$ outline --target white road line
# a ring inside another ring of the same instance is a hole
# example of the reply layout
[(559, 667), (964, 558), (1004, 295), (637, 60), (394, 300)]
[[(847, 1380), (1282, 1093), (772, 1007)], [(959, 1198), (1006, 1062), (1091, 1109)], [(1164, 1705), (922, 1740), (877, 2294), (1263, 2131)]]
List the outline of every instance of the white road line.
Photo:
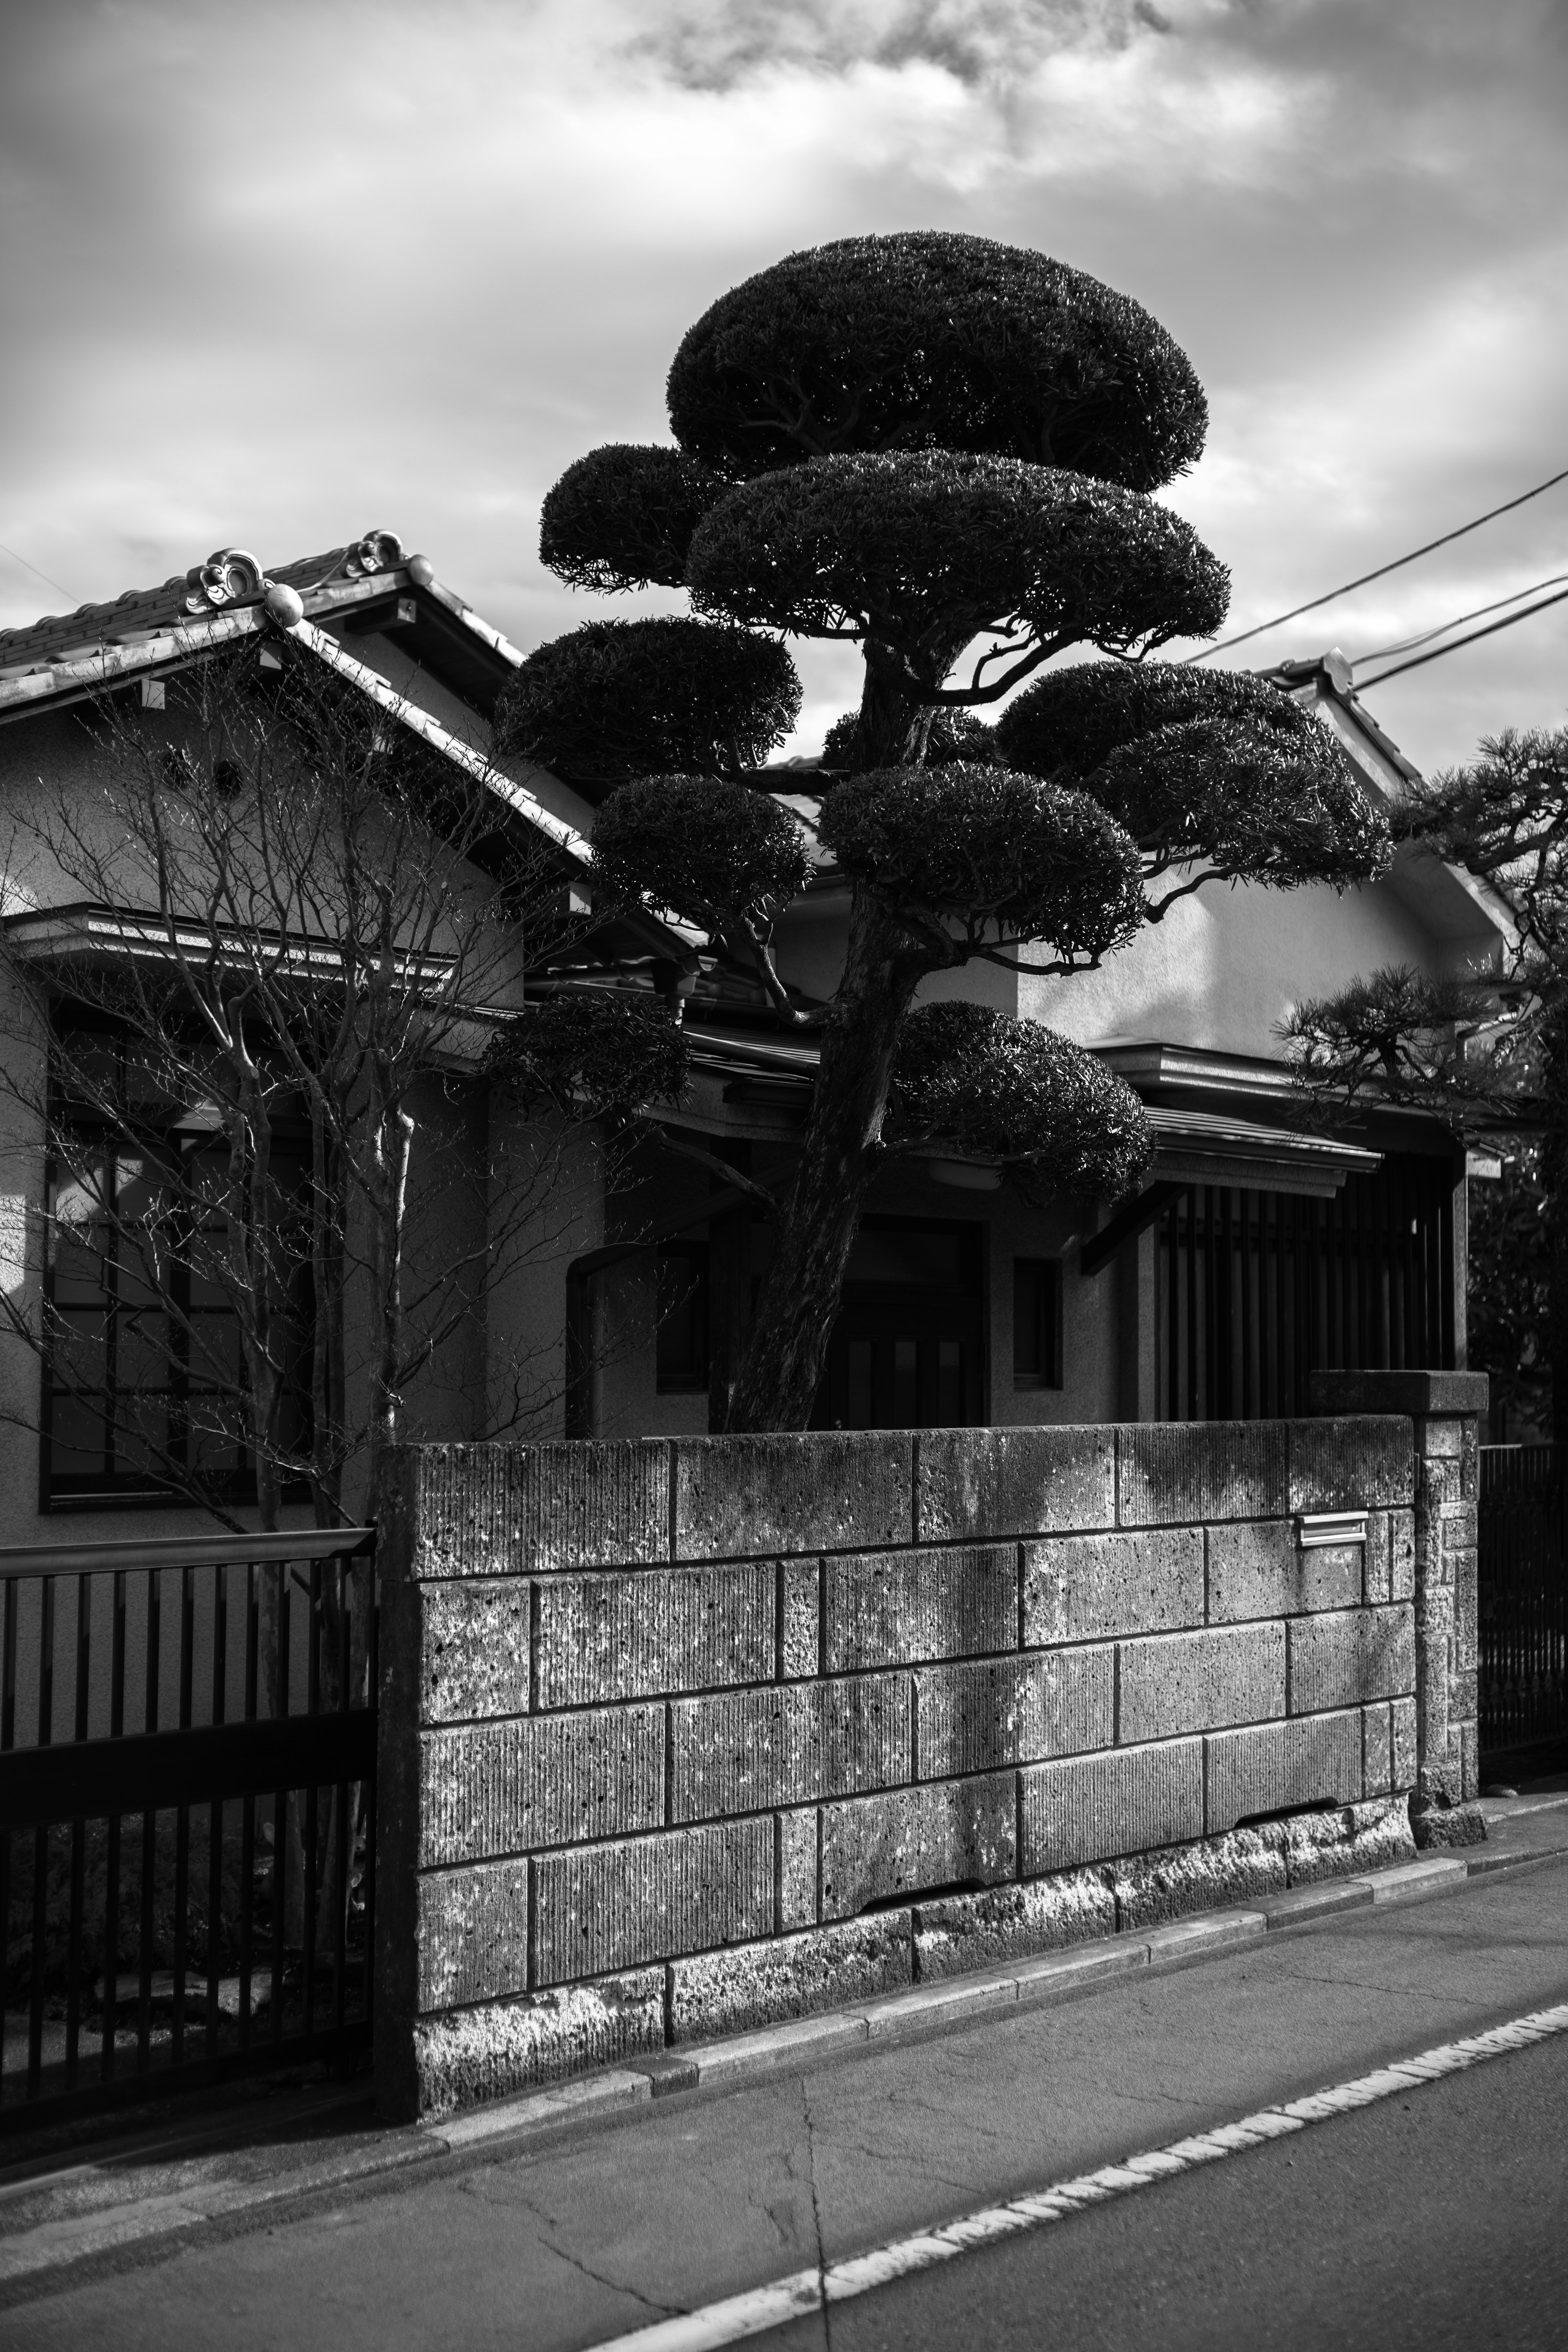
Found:
[(825, 2268), (812, 2269), (600, 2343), (596, 2352), (714, 2352), (952, 2259), (963, 2252), (1068, 2217), (1089, 2206), (1228, 2157), (1568, 2032), (1567, 2002), (1375, 2070), (1365, 2075), (1033, 2192)]

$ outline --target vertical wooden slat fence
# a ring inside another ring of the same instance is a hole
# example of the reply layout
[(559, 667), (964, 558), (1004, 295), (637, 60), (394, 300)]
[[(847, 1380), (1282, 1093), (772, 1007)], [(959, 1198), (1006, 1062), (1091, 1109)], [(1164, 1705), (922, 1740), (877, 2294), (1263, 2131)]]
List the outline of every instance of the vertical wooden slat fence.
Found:
[(375, 1636), (370, 1528), (0, 1550), (0, 1915), (5, 1931), (0, 2133), (252, 2070), (319, 2058), (349, 2066), (369, 2045), (374, 1852)]
[(1479, 1737), (1482, 1751), (1496, 1753), (1568, 1739), (1568, 1566), (1563, 1540), (1563, 1502), (1557, 1486), (1554, 1446), (1517, 1444), (1481, 1447), (1479, 1549)]

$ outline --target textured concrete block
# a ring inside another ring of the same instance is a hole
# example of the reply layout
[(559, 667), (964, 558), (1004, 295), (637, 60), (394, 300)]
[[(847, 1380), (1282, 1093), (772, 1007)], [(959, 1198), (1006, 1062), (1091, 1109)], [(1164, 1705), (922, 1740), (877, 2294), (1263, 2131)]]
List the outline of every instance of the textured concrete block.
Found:
[(1359, 1709), (1213, 1733), (1205, 1741), (1205, 1822), (1210, 1836), (1234, 1829), (1237, 1822), (1325, 1801), (1349, 1802), (1362, 1798), (1362, 1733)]
[(1023, 1821), (1022, 1875), (1027, 1878), (1201, 1836), (1204, 1818), (1203, 1740), (1192, 1738), (1046, 1763), (1025, 1769), (1020, 1776)]
[(1121, 1861), (1108, 1869), (1115, 1901), (1118, 1929), (1124, 1932), (1285, 1891), (1287, 1885), (1286, 1863), (1279, 1843), (1252, 1831), (1233, 1831), (1229, 1834)]
[(675, 1443), (675, 1552), (679, 1559), (879, 1549), (911, 1541), (913, 1440), (908, 1433), (811, 1433), (681, 1440)]
[(539, 1581), (535, 1706), (543, 1708), (601, 1704), (654, 1695), (773, 1680), (775, 1668), (776, 1570), (771, 1563), (724, 1569), (657, 1568), (617, 1576), (564, 1576)]
[(671, 1819), (679, 1822), (804, 1803), (818, 1797), (889, 1786), (911, 1778), (912, 1693), (908, 1675), (885, 1675), (783, 1685), (674, 1703), (671, 1709)]
[(782, 1932), (816, 1924), (818, 1914), (818, 1814), (815, 1806), (797, 1811), (784, 1811), (776, 1816), (776, 1873), (778, 1891), (776, 1927)]
[(1410, 1606), (1402, 1604), (1371, 1610), (1358, 1609), (1290, 1621), (1289, 1627), (1289, 1712), (1305, 1714), (1374, 1701), (1411, 1692), (1415, 1680), (1414, 1624)]
[(823, 1808), (822, 1915), (825, 1920), (851, 1916), (871, 1903), (957, 1884), (984, 1884), (1013, 1876), (1016, 1869), (1016, 1809), (1014, 1776), (1005, 1772), (989, 1778), (928, 1785)]
[(1128, 1527), (1283, 1517), (1287, 1509), (1287, 1443), (1286, 1423), (1240, 1423), (1128, 1424), (1118, 1429), (1118, 1524)]
[(654, 1826), (664, 1821), (664, 1709), (642, 1706), (426, 1732), (420, 1738), (420, 1868), (611, 1836)]
[(424, 2013), (526, 1991), (528, 1979), (528, 1863), (519, 1860), (422, 1876), (418, 1882), (418, 2008)]
[(930, 1668), (915, 1675), (918, 1772), (922, 1780), (983, 1770), (1113, 1744), (1114, 1659), (1110, 1645)]
[(774, 1832), (771, 1818), (688, 1830), (545, 1856), (535, 1866), (535, 1983), (541, 1986), (598, 1976), (660, 1958), (759, 1938), (772, 1932), (774, 1906)]
[(1408, 1790), (1415, 1785), (1417, 1771), (1415, 1710), (1414, 1698), (1399, 1698), (1392, 1702), (1390, 1709), (1392, 1790), (1396, 1791)]
[(1285, 1626), (1277, 1620), (1127, 1641), (1119, 1646), (1118, 1745), (1133, 1746), (1193, 1731), (1261, 1721), (1284, 1715), (1286, 1696)]
[(655, 1967), (625, 1976), (422, 2021), (414, 2028), (419, 2115), (428, 2118), (638, 2055), (651, 2054), (664, 2047), (664, 1968)]
[(1410, 1824), (1415, 1847), (1422, 1853), (1466, 1848), (1487, 1842), (1486, 1822), (1479, 1805), (1462, 1802), (1446, 1810), (1435, 1809), (1411, 1814)]
[(779, 1563), (779, 1675), (786, 1680), (814, 1676), (824, 1671), (822, 1650), (822, 1562), (816, 1560), (789, 1560)]
[(1289, 1511), (1309, 1512), (1409, 1506), (1413, 1494), (1414, 1461), (1411, 1425), (1404, 1417), (1369, 1416), (1296, 1421), (1289, 1423)]
[(1205, 1607), (1203, 1531), (1196, 1528), (1144, 1532), (1070, 1537), (1026, 1545), (1024, 1554), (1024, 1639), (1026, 1646), (1202, 1625)]
[[(1353, 1607), (1363, 1597), (1363, 1557), (1360, 1546), (1300, 1548), (1293, 1520), (1234, 1521), (1207, 1529), (1207, 1614), (1212, 1624)], [(1386, 1554), (1387, 1526), (1384, 1519), (1374, 1531)]]
[(1390, 1512), (1390, 1569), (1388, 1599), (1394, 1602), (1411, 1600), (1415, 1591), (1415, 1520), (1413, 1509), (1402, 1509)]
[(1346, 1820), (1350, 1824), (1350, 1840), (1347, 1843), (1347, 1875), (1360, 1870), (1393, 1870), (1401, 1863), (1415, 1862), (1415, 1839), (1411, 1832), (1411, 1808), (1404, 1797), (1376, 1797), (1366, 1804), (1352, 1804)]
[(1018, 1613), (1016, 1547), (999, 1545), (829, 1559), (824, 1565), (826, 1670), (837, 1673), (885, 1665), (1008, 1651), (1017, 1646)]
[(1442, 1527), (1442, 1538), (1445, 1549), (1451, 1551), (1474, 1549), (1479, 1540), (1479, 1507), (1474, 1502), (1461, 1502), (1445, 1511)]
[(1313, 1412), (1350, 1415), (1475, 1415), (1486, 1412), (1489, 1391), (1489, 1375), (1465, 1371), (1411, 1370), (1399, 1371), (1318, 1370), (1309, 1374), (1309, 1402)]
[(1473, 1672), (1479, 1664), (1479, 1554), (1473, 1549), (1454, 1556), (1454, 1622), (1455, 1665), (1458, 1670)]
[(917, 1541), (977, 1540), (1113, 1525), (1114, 1435), (1107, 1427), (971, 1428), (921, 1433), (919, 1442), (917, 1496)]
[[(1392, 1514), (1386, 1511), (1368, 1513), (1366, 1542), (1362, 1550), (1363, 1580), (1360, 1599), (1367, 1606), (1386, 1605), (1392, 1599)], [(1348, 1600), (1339, 1605), (1354, 1605)]]
[(421, 1578), (494, 1575), (656, 1561), (667, 1556), (668, 1540), (668, 1448), (663, 1441), (500, 1445), (423, 1446), (416, 1449), (415, 1573)]
[(670, 2040), (678, 2045), (743, 2032), (774, 2021), (883, 1997), (911, 1982), (911, 1940), (910, 1913), (900, 1910), (674, 1963), (671, 1969)]
[(1365, 1797), (1373, 1798), (1388, 1794), (1394, 1787), (1392, 1754), (1392, 1738), (1389, 1703), (1384, 1702), (1363, 1708), (1363, 1785)]
[(1445, 1416), (1429, 1417), (1422, 1416), (1415, 1419), (1414, 1424), (1415, 1447), (1417, 1454), (1429, 1459), (1446, 1458), (1459, 1462), (1463, 1454), (1463, 1426), (1461, 1421)]
[(1115, 1901), (1105, 1871), (1082, 1870), (922, 1903), (915, 1910), (915, 1968), (919, 1981), (937, 1981), (1114, 1933), (1116, 1925)]
[(420, 1720), (425, 1725), (527, 1713), (530, 1701), (530, 1582), (521, 1577), (490, 1580), (427, 1584), (421, 1589), (421, 1633)]

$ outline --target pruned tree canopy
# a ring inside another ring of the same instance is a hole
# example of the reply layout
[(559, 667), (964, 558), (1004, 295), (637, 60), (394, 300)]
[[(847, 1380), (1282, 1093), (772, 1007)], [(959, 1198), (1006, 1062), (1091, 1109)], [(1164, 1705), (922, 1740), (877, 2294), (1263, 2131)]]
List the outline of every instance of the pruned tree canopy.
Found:
[(623, 785), (602, 806), (595, 828), (593, 865), (608, 893), (623, 899), (646, 898), (714, 929), (742, 919), (767, 929), (776, 910), (803, 888), (810, 868), (805, 834), (797, 817), (767, 794), (739, 782), (710, 777), (663, 775)]
[(486, 1055), (486, 1075), (513, 1093), (525, 1109), (547, 1101), (559, 1109), (597, 1116), (623, 1114), (649, 1102), (677, 1102), (685, 1085), (689, 1062), (685, 1038), (664, 1003), (608, 992), (582, 992), (544, 999), (497, 1034)]
[(823, 457), (805, 467), (764, 475), (729, 492), (706, 516), (692, 539), (687, 578), (698, 608), (744, 623), (819, 636), (874, 637), (897, 652), (922, 701), (970, 698), (967, 688), (942, 691), (952, 661), (976, 635), (1000, 629), (1032, 640), (1031, 665), (1047, 651), (1083, 640), (1121, 649), (1213, 632), (1226, 611), (1228, 575), (1184, 520), (1152, 499), (1088, 477), (1010, 458), (934, 451)]
[(687, 553), (697, 521), (728, 485), (698, 459), (677, 448), (613, 444), (593, 451), (571, 465), (545, 498), (541, 516), (540, 561), (571, 585), (610, 593), (654, 583), (678, 587), (684, 582)]
[(1122, 829), (1090, 798), (994, 765), (957, 762), (935, 770), (921, 768), (877, 771), (837, 784), (823, 800), (818, 830), (846, 872), (875, 885), (889, 898), (938, 917), (985, 927), (1003, 939), (1047, 941), (1074, 961), (1094, 961), (1131, 937), (1144, 916), (1138, 851)]
[(1131, 1087), (1089, 1053), (1036, 1021), (1020, 1021), (977, 1004), (944, 1002), (919, 1006), (907, 1016), (900, 1032), (884, 1132), (889, 1142), (946, 1142), (968, 1155), (1021, 1164), (1037, 1183), (1101, 1199), (1114, 1199), (1133, 1188), (1150, 1163), (1153, 1146), (1143, 1105)]
[(1038, 252), (952, 232), (906, 232), (846, 239), (792, 255), (721, 297), (686, 334), (668, 373), (670, 425), (681, 446), (719, 469), (749, 475), (835, 453), (942, 448), (1064, 467), (1141, 491), (1155, 488), (1192, 465), (1203, 450), (1207, 404), (1190, 363), (1165, 331), (1132, 299)]
[(1313, 879), (1342, 887), (1385, 871), (1392, 852), (1386, 821), (1361, 787), (1343, 751), (1325, 728), (1288, 695), (1258, 677), (1176, 665), (1100, 662), (1057, 672), (1037, 682), (1002, 716), (997, 736), (1007, 756), (1037, 774), (1078, 785), (1102, 804), (1140, 845), (1154, 874), (1174, 865), (1203, 864), (1209, 875), (1288, 888)]
[(651, 773), (745, 770), (759, 765), (793, 726), (800, 708), (800, 680), (786, 648), (774, 638), (721, 624), (672, 616), (633, 621), (592, 623), (534, 649), (505, 685), (495, 716), (498, 747), (570, 777), (612, 782)]
[[(958, 762), (1004, 764), (995, 729), (963, 705), (940, 706), (931, 712), (923, 763), (931, 769)], [(859, 711), (848, 711), (832, 723), (824, 740), (821, 766), (827, 772), (848, 770), (853, 762), (860, 719)]]

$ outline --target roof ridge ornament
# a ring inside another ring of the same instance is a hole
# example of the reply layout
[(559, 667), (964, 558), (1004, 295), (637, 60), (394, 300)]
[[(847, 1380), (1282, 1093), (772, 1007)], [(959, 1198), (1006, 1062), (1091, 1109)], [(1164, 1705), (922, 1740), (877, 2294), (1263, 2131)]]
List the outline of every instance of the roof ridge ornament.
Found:
[(399, 568), (406, 560), (402, 542), (396, 532), (373, 528), (345, 551), (342, 569), (350, 577), (366, 576)]
[(229, 548), (216, 550), (203, 564), (192, 567), (185, 576), (186, 594), (184, 601), (186, 612), (195, 614), (225, 609), (234, 604), (252, 601), (262, 594), (268, 583), (259, 562), (247, 550)]

